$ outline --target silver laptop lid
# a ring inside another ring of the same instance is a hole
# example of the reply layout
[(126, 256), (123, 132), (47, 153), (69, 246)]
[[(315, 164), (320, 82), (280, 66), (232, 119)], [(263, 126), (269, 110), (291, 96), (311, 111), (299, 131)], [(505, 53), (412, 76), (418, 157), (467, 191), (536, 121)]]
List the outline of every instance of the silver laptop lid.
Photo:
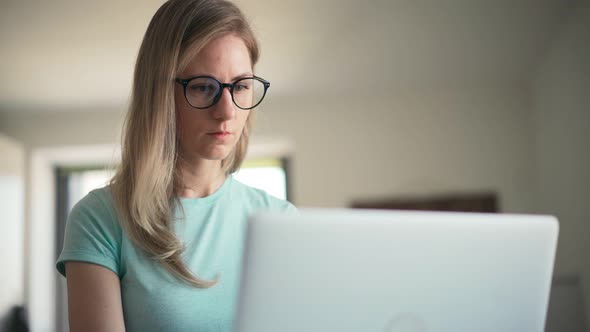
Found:
[(420, 332), (431, 331), (543, 331), (544, 327), (557, 240), (558, 221), (552, 216), (378, 211), (339, 209), (335, 210), (302, 210), (300, 214), (286, 215), (268, 213), (258, 214), (250, 218), (244, 255), (241, 291), (235, 330), (241, 332), (338, 331)]

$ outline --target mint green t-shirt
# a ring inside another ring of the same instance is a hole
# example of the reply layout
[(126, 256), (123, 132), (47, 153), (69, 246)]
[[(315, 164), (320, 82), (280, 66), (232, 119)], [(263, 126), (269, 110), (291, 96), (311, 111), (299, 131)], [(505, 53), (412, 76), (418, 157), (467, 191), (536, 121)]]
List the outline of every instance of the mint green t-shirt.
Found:
[[(290, 212), (295, 211), (294, 206), (288, 202), (273, 197), (262, 191), (245, 185), (229, 176), (221, 187), (212, 195), (196, 199), (180, 198), (185, 220), (178, 219), (175, 223), (176, 236), (184, 242), (186, 249), (183, 256), (188, 267), (201, 278), (212, 279), (219, 275), (219, 283), (210, 289), (198, 289), (180, 282), (156, 261), (150, 258), (132, 243), (120, 226), (108, 186), (92, 191), (73, 208), (67, 220), (64, 247), (56, 265), (59, 272), (65, 276), (65, 263), (69, 261), (81, 261), (101, 265), (113, 271), (120, 279), (124, 318), (127, 331), (178, 331), (231, 332), (238, 292), (241, 266), (241, 260), (247, 217), (255, 211), (268, 210)], [(182, 216), (182, 211), (176, 211), (176, 216)]]

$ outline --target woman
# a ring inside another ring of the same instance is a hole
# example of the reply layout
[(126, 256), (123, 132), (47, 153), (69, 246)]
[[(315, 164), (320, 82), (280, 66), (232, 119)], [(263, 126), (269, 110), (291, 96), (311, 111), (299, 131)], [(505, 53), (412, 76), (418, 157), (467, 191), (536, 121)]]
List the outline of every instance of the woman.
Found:
[(224, 0), (170, 0), (159, 9), (150, 23), (140, 49), (135, 70), (132, 98), (125, 126), (122, 150), (122, 162), (109, 186), (93, 191), (76, 205), (68, 218), (64, 248), (57, 262), (57, 270), (67, 277), (69, 318), (71, 331), (230, 331), (235, 310), (246, 216), (256, 210), (267, 209), (283, 211), (295, 210), (291, 204), (233, 180), (231, 174), (239, 168), (247, 149), (253, 109), (261, 102), (270, 84), (252, 73), (259, 56), (258, 45), (243, 15), (236, 6)]

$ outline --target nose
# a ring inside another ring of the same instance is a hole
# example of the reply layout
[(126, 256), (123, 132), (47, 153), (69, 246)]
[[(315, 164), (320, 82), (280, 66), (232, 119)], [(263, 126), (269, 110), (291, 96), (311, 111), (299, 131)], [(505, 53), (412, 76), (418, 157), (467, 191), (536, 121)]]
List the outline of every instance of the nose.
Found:
[(234, 118), (236, 111), (236, 107), (233, 102), (229, 87), (225, 88), (225, 86), (222, 90), (220, 98), (218, 102), (214, 106), (212, 112), (213, 118), (221, 120), (226, 120)]

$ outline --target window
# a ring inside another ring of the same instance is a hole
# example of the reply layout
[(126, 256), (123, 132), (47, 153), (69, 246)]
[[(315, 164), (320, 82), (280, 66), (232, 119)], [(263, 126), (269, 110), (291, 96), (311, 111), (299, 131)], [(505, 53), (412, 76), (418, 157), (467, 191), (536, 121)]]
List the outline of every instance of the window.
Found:
[(285, 157), (284, 159), (257, 159), (245, 161), (242, 167), (238, 172), (234, 174), (235, 179), (247, 185), (264, 190), (269, 194), (281, 199), (289, 199), (291, 198), (288, 192), (288, 161)]

